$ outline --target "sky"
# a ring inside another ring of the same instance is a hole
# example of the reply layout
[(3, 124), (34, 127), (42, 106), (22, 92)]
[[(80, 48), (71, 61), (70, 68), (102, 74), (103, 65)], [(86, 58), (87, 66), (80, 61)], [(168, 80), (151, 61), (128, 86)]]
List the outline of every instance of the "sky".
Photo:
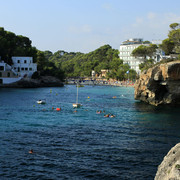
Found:
[(43, 51), (48, 50), (53, 52), (53, 53), (59, 50), (63, 50), (69, 52), (78, 52), (87, 53), (93, 51), (103, 45), (108, 44), (115, 49), (119, 49), (120, 44), (124, 41), (130, 38), (142, 38), (149, 41), (156, 40), (163, 40), (168, 37), (169, 27), (170, 24), (175, 22), (180, 23), (180, 0), (131, 0), (0, 0), (0, 27), (3, 27), (7, 31), (13, 32), (17, 35), (22, 35), (28, 37), (32, 42), (32, 46), (35, 46), (39, 50)]

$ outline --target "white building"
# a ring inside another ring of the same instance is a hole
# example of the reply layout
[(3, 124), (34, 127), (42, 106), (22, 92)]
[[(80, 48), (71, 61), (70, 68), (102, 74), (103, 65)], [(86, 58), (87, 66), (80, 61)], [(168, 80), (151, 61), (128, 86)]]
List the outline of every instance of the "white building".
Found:
[(17, 76), (24, 77), (31, 77), (33, 73), (37, 71), (37, 64), (35, 63), (33, 63), (33, 58), (31, 57), (12, 57), (13, 64), (12, 67), (14, 71), (19, 75)]
[(12, 69), (12, 67), (3, 61), (0, 61), (0, 84), (9, 84), (17, 81), (21, 79), (22, 78), (18, 76), (16, 72)]
[(11, 66), (6, 63), (0, 59), (0, 84), (8, 84), (13, 83), (17, 81), (18, 81), (24, 77), (31, 77), (34, 72), (37, 71), (37, 64), (33, 63), (33, 61), (32, 57), (12, 57), (13, 65)]
[[(136, 70), (137, 73), (140, 73), (139, 64), (140, 64), (144, 62), (144, 59), (140, 57), (133, 57), (131, 54), (133, 50), (137, 48), (141, 45), (149, 46), (149, 43), (143, 43), (143, 39), (141, 38), (132, 38), (134, 39), (129, 39), (125, 41), (120, 45), (119, 52), (119, 56), (124, 62), (125, 63), (129, 64), (130, 68)], [(157, 49), (157, 51), (153, 58), (155, 59), (155, 62), (159, 62), (162, 58), (163, 60), (164, 55), (163, 51), (161, 49)], [(151, 43), (154, 44), (158, 45), (162, 43), (163, 42), (159, 40), (155, 40)]]
[(130, 68), (136, 70), (137, 74), (138, 73), (140, 72), (139, 67), (139, 63), (140, 65), (143, 61), (144, 63), (144, 59), (139, 57), (137, 58), (136, 58), (131, 55), (132, 51), (141, 45), (145, 45), (143, 43), (143, 39), (141, 38), (136, 38), (132, 39), (129, 39), (123, 42), (120, 46), (119, 50), (119, 54), (120, 60), (121, 58), (124, 62), (125, 63), (129, 64)]

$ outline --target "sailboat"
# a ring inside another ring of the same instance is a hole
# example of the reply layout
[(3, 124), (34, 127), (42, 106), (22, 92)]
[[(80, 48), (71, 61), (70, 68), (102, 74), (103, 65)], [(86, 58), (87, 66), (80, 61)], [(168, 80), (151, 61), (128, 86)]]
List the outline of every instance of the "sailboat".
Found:
[(82, 105), (78, 103), (78, 83), (77, 85), (77, 92), (76, 99), (76, 103), (73, 104), (73, 108), (79, 108), (81, 105), (82, 107)]

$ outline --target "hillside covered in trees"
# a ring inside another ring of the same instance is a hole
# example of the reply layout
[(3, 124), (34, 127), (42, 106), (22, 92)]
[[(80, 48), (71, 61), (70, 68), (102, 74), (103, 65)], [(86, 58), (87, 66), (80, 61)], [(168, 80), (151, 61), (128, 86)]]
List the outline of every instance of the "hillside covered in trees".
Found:
[(45, 58), (44, 53), (31, 45), (32, 41), (27, 37), (20, 35), (16, 35), (15, 33), (4, 30), (4, 28), (0, 27), (0, 54), (1, 60), (3, 60), (10, 65), (12, 64), (12, 60), (11, 57), (14, 56), (22, 56), (33, 57), (34, 64), (35, 63), (37, 63), (38, 71), (32, 76), (35, 78), (36, 78), (40, 75), (49, 75), (57, 77), (62, 80), (64, 79), (64, 73), (59, 66), (59, 68), (57, 68), (53, 62), (47, 61), (49, 60)]
[[(90, 77), (91, 75), (92, 70), (93, 70), (98, 74), (100, 74), (102, 69), (104, 69), (109, 70), (108, 77), (108, 78), (112, 78), (118, 80), (123, 80), (128, 78), (128, 76), (131, 80), (136, 78), (136, 72), (130, 68), (128, 64), (123, 64), (123, 60), (120, 60), (118, 55), (119, 51), (115, 49), (114, 49), (109, 45), (105, 45), (93, 51), (86, 54), (78, 52), (77, 53), (71, 52), (70, 53), (63, 51), (58, 51), (53, 54), (53, 53), (49, 51), (45, 51), (44, 53), (46, 58), (47, 59), (51, 62), (55, 63), (56, 67), (61, 68), (62, 68), (65, 73), (66, 78), (67, 77)], [(129, 75), (126, 72), (129, 71)]]
[[(32, 41), (27, 37), (20, 35), (16, 35), (15, 33), (4, 30), (4, 28), (0, 28), (0, 55), (2, 60), (11, 65), (12, 63), (11, 56), (28, 56), (33, 57), (34, 62), (38, 64), (38, 71), (33, 76), (33, 78), (38, 78), (39, 75), (49, 75), (57, 77), (62, 80), (66, 78), (73, 77), (91, 77), (91, 73), (93, 69), (97, 74), (100, 74), (102, 69), (109, 70), (108, 78), (112, 78), (117, 80), (134, 79), (136, 78), (136, 72), (130, 68), (128, 64), (123, 64), (123, 60), (120, 60), (118, 55), (119, 51), (113, 48), (109, 45), (105, 45), (91, 52), (85, 54), (78, 52), (67, 52), (60, 50), (54, 53), (50, 51), (41, 51), (31, 45)], [(128, 76), (126, 72), (129, 72)]]

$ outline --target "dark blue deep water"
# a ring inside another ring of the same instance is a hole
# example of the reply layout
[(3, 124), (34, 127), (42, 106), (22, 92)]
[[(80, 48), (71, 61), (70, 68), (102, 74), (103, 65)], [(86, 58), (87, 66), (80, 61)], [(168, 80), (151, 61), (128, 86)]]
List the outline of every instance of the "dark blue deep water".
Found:
[[(180, 141), (180, 112), (178, 108), (172, 107), (155, 107), (135, 101), (133, 96), (134, 88), (119, 87), (91, 86), (79, 87), (79, 101), (84, 106), (75, 112), (71, 104), (75, 102), (76, 96), (76, 86), (66, 86), (61, 88), (14, 89), (0, 89), (0, 180), (33, 179), (31, 180), (40, 179), (69, 179), (82, 180), (86, 179), (101, 180), (111, 180), (136, 179), (141, 180), (154, 178), (158, 166), (171, 147)], [(43, 105), (39, 105), (35, 102), (40, 99), (45, 99), (47, 104)], [(104, 118), (105, 113), (111, 113), (117, 116), (114, 118)], [(96, 110), (103, 110), (106, 112), (101, 114), (96, 114)], [(61, 111), (52, 110), (52, 108), (62, 107)], [(34, 150), (34, 154), (29, 154), (30, 149)], [(111, 98), (114, 96), (118, 98)]]

